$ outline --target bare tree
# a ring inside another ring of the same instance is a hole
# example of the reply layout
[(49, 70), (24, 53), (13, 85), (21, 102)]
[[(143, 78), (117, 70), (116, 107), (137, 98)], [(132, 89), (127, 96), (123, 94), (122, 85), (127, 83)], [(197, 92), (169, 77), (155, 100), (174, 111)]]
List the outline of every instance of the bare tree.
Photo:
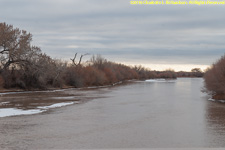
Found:
[(73, 65), (77, 66), (75, 65), (77, 65), (75, 61), (77, 54), (78, 53), (76, 53), (73, 59), (69, 59), (72, 61)]
[(90, 54), (87, 53), (82, 55), (81, 54), (78, 65), (80, 65), (82, 60), (83, 56), (88, 55)]
[(78, 66), (81, 65), (82, 58), (87, 55), (90, 55), (88, 53), (84, 54), (81, 55), (79, 59), (79, 61), (80, 62), (76, 63), (77, 52), (74, 57), (75, 58), (70, 59), (72, 62), (74, 66)]

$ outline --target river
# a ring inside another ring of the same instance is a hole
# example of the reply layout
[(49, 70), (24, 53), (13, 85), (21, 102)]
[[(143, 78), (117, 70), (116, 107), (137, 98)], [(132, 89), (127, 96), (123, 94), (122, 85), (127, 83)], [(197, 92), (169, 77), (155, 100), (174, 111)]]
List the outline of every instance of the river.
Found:
[(210, 97), (206, 94), (201, 92), (203, 85), (203, 78), (179, 78), (176, 80), (157, 80), (139, 81), (105, 88), (80, 90), (72, 89), (60, 91), (28, 93), (2, 95), (0, 100), (4, 103), (9, 103), (8, 107), (15, 107), (25, 109), (30, 109), (43, 108), (44, 102), (53, 103), (50, 99), (57, 99), (61, 102), (65, 102), (65, 96), (68, 103), (77, 102), (67, 106), (58, 108), (51, 108), (41, 113), (30, 115), (24, 115), (5, 117), (0, 117), (0, 149), (64, 149), (87, 148), (96, 149), (105, 148), (188, 148), (225, 147), (225, 104), (208, 100)]

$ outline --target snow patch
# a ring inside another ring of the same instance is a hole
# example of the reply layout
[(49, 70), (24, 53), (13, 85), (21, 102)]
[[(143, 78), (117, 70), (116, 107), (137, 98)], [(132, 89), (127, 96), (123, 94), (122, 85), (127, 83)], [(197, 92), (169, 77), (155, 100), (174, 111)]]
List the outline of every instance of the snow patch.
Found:
[(59, 103), (53, 104), (49, 106), (42, 106), (36, 108), (40, 109), (45, 109), (56, 108), (65, 106), (75, 104), (75, 102), (70, 102), (66, 103)]
[(144, 81), (149, 82), (176, 82), (176, 80), (172, 80), (160, 79), (149, 79)]
[(218, 102), (225, 103), (225, 100), (216, 100), (212, 98), (207, 99), (210, 101), (216, 102), (217, 101)]
[(49, 106), (43, 106), (37, 107), (37, 109), (24, 110), (15, 108), (1, 108), (0, 111), (0, 118), (3, 117), (15, 116), (24, 115), (29, 115), (41, 113), (47, 111), (48, 109), (61, 107), (74, 104), (76, 103), (80, 103), (78, 102), (69, 102), (65, 103), (59, 103), (53, 104)]
[(25, 110), (13, 108), (2, 108), (4, 109), (0, 109), (0, 117), (16, 116), (21, 115), (27, 115), (36, 114), (46, 111), (44, 110), (37, 109)]
[(113, 86), (124, 83), (121, 81), (119, 82), (117, 82), (113, 84)]
[(11, 102), (1, 102), (0, 105), (4, 105), (9, 103)]
[(54, 99), (61, 100), (61, 99), (66, 100), (72, 100), (76, 98), (75, 96), (69, 96), (65, 97), (50, 97), (50, 99)]
[(217, 100), (220, 102), (225, 103), (225, 100)]
[(215, 101), (215, 99), (210, 98), (207, 100), (212, 101), (216, 102)]

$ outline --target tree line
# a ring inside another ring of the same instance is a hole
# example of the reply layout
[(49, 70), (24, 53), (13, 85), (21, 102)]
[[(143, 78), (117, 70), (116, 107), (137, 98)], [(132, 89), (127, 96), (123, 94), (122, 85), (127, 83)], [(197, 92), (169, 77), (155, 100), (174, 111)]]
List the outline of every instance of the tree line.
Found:
[[(76, 87), (97, 86), (108, 85), (127, 80), (136, 79), (140, 80), (152, 78), (175, 78), (178, 76), (185, 76), (184, 73), (177, 73), (173, 70), (169, 69), (164, 71), (152, 71), (141, 66), (130, 67), (123, 64), (115, 63), (107, 60), (99, 55), (92, 56), (90, 60), (86, 63), (82, 63), (82, 58), (89, 54), (82, 54), (78, 59), (78, 53), (75, 54), (74, 58), (71, 58), (71, 62), (63, 61), (58, 59), (54, 59), (42, 52), (40, 48), (36, 46), (31, 45), (33, 35), (24, 30), (21, 30), (5, 23), (0, 23), (0, 87), (9, 88), (36, 89), (46, 89), (52, 87), (57, 87), (61, 88), (66, 87)], [(199, 75), (199, 70), (194, 72)], [(191, 74), (186, 72), (186, 76)]]

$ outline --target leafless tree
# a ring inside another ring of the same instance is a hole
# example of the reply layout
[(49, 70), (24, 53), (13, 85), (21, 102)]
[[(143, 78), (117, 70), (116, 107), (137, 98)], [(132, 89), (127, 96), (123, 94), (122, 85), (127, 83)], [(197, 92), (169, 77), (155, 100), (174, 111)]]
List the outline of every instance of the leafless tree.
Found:
[(82, 58), (87, 55), (90, 55), (88, 53), (84, 54), (81, 55), (79, 59), (79, 61), (80, 62), (76, 63), (77, 52), (74, 57), (74, 58), (69, 59), (72, 61), (72, 62), (74, 66), (78, 66), (81, 65)]
[(75, 67), (77, 65), (75, 61), (77, 54), (78, 53), (76, 53), (73, 59), (70, 59), (72, 62)]

